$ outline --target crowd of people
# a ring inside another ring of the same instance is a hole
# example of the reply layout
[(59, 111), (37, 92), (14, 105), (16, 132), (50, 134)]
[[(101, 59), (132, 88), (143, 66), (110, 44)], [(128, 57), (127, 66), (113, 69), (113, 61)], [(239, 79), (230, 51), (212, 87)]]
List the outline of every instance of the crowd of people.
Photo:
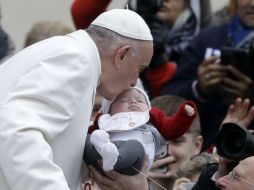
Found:
[[(24, 49), (14, 54), (14, 45), (9, 35), (0, 26), (0, 75), (1, 79), (0, 102), (0, 190), (32, 189), (43, 190), (59, 189), (64, 190), (128, 190), (132, 189), (145, 190), (214, 190), (218, 189), (233, 190), (254, 190), (254, 71), (254, 0), (229, 0), (228, 4), (216, 13), (211, 10), (211, 0), (129, 0), (125, 8), (107, 10), (111, 0), (73, 0), (70, 11), (77, 32), (60, 22), (42, 21), (36, 23), (26, 36)], [(233, 135), (230, 139), (227, 134)]]

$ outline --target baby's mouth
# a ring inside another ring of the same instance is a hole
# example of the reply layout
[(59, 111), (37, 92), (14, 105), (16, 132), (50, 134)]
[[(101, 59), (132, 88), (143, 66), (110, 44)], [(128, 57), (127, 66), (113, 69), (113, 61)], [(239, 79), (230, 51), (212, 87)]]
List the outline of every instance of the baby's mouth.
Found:
[(135, 105), (131, 106), (130, 105), (129, 109), (134, 110), (138, 110), (140, 108), (137, 106), (133, 106)]

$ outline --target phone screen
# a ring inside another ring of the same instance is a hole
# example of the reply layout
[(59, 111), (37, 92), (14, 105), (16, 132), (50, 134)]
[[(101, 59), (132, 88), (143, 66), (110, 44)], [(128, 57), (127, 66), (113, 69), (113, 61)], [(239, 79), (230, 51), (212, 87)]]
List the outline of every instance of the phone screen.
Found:
[[(155, 158), (155, 160), (162, 159), (168, 156), (168, 144), (162, 144), (159, 149), (156, 153)], [(166, 165), (163, 165), (153, 170), (153, 172), (162, 173), (167, 173), (168, 169), (167, 163)]]
[(247, 50), (237, 49), (229, 47), (223, 47), (221, 51), (221, 63), (225, 65), (227, 65), (229, 64), (235, 67), (239, 70), (244, 73), (245, 72), (245, 68), (248, 63), (249, 59), (248, 55), (248, 51)]

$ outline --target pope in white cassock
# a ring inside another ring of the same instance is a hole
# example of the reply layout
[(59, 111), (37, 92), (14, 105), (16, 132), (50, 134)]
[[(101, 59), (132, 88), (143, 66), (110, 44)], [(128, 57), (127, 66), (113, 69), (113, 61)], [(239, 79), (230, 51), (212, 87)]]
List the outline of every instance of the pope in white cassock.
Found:
[(130, 86), (135, 85), (140, 71), (149, 65), (153, 51), (152, 38), (149, 28), (140, 16), (129, 10), (116, 9), (100, 14), (93, 22), (87, 30), (80, 30), (64, 36), (53, 37), (35, 44), (19, 52), (0, 66), (0, 190), (76, 190), (81, 188), (81, 168), (83, 151), (96, 91), (106, 98), (111, 100), (122, 91)]

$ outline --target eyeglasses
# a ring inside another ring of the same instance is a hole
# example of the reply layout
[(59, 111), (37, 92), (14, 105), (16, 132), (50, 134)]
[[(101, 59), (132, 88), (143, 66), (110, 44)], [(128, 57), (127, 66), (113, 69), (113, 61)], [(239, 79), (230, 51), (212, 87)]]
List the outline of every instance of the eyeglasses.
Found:
[(246, 181), (248, 180), (243, 179), (237, 175), (237, 174), (234, 169), (228, 174), (230, 179), (233, 181), (242, 181), (247, 184), (253, 187), (254, 187), (254, 184), (250, 182)]

